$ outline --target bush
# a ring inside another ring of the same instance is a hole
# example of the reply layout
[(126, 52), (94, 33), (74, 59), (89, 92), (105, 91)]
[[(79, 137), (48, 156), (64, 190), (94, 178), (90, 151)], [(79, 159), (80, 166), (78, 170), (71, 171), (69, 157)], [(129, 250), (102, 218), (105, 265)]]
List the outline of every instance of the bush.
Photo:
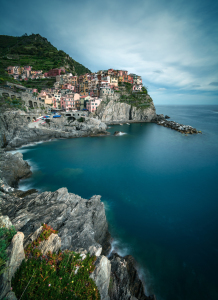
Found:
[(85, 118), (81, 117), (76, 121), (80, 122), (84, 122), (85, 120)]
[(100, 296), (97, 288), (93, 280), (89, 277), (95, 268), (94, 263), (96, 259), (95, 255), (91, 258), (88, 254), (84, 260), (81, 259), (80, 254), (70, 251), (60, 252), (56, 254), (49, 253), (43, 257), (41, 252), (37, 247), (41, 242), (49, 237), (51, 233), (56, 233), (56, 231), (49, 226), (44, 224), (42, 232), (36, 241), (32, 242), (25, 250), (26, 257), (27, 259), (23, 261), (12, 280), (12, 286), (17, 298), (24, 300), (33, 299), (35, 300), (40, 299), (79, 299), (83, 300), (90, 299), (100, 300)]
[(13, 226), (9, 229), (4, 227), (0, 228), (0, 274), (4, 273), (6, 261), (8, 260), (7, 254), (6, 250), (7, 248), (10, 244), (13, 237), (16, 233), (16, 231), (14, 227)]

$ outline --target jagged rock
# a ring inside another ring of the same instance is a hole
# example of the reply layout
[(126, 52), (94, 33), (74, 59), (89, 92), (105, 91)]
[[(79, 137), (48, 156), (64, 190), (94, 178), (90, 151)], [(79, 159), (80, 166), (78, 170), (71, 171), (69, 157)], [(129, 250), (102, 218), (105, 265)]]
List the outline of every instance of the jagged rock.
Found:
[(7, 250), (7, 254), (9, 258), (9, 259), (6, 264), (4, 273), (1, 275), (0, 280), (0, 299), (4, 298), (5, 295), (11, 291), (11, 280), (16, 271), (25, 257), (23, 245), (24, 235), (22, 232), (17, 232), (17, 233), (13, 238), (10, 245)]
[(108, 295), (108, 291), (110, 280), (111, 265), (109, 260), (104, 256), (99, 256), (96, 261), (95, 264), (96, 267), (94, 271), (91, 275), (90, 277), (94, 280), (101, 296), (101, 300), (110, 300), (109, 296)]
[(3, 215), (5, 216), (0, 216), (0, 228), (3, 227), (9, 228), (8, 229), (12, 227), (12, 224), (9, 218), (10, 217)]
[(29, 177), (32, 173), (30, 170), (30, 166), (27, 162), (23, 160), (23, 154), (18, 152), (14, 154), (3, 152), (5, 151), (1, 151), (0, 160), (0, 167), (1, 171), (0, 173), (0, 177), (10, 186), (16, 187), (17, 185), (19, 180), (23, 178)]
[(146, 296), (144, 292), (144, 288), (142, 283), (138, 275), (137, 271), (135, 267), (135, 262), (132, 256), (121, 257), (116, 253), (111, 256), (110, 260), (111, 264), (111, 276), (109, 290), (109, 295), (111, 299), (116, 300), (128, 300), (136, 298), (139, 300), (155, 300), (155, 296)]
[(169, 119), (170, 117), (167, 115), (165, 115), (165, 119)]
[(101, 196), (93, 196), (88, 200), (84, 199), (77, 195), (68, 192), (66, 188), (62, 188), (54, 192), (45, 192), (38, 195), (33, 194), (21, 199), (9, 194), (3, 195), (0, 201), (0, 208), (4, 214), (8, 215), (16, 229), (22, 231), (25, 235), (26, 239), (40, 227), (43, 222), (53, 227), (58, 233), (61, 239), (61, 249), (64, 250), (66, 249), (78, 252), (78, 249), (82, 248), (88, 251), (90, 246), (94, 246), (97, 250), (102, 247), (102, 253), (104, 254), (110, 249), (110, 236), (108, 232), (108, 226), (105, 214), (104, 205), (100, 200)]

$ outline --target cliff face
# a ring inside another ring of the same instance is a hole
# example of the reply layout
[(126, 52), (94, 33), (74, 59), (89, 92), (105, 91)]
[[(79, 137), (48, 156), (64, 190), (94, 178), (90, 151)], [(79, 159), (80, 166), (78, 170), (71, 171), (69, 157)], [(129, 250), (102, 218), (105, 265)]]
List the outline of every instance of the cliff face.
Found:
[(102, 121), (102, 122), (111, 123), (122, 122), (135, 121), (139, 121), (150, 122), (156, 115), (155, 107), (154, 106), (153, 102), (152, 100), (146, 108), (145, 108), (133, 106), (129, 104), (121, 102), (119, 102), (111, 100), (111, 101), (107, 104), (103, 102), (99, 108), (97, 112), (97, 114)]

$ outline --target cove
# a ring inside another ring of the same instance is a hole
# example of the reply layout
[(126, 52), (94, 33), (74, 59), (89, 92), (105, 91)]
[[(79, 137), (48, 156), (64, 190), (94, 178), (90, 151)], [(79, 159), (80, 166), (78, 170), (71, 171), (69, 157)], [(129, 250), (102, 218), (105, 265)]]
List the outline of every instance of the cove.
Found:
[(21, 148), (20, 150), (32, 166), (33, 174), (31, 178), (21, 181), (20, 189), (36, 188), (40, 191), (54, 191), (61, 187), (67, 187), (69, 191), (85, 198), (98, 194), (102, 196), (102, 200), (105, 204), (107, 217), (110, 231), (114, 240), (113, 246), (122, 254), (132, 254), (139, 263), (142, 276), (148, 293), (155, 293), (158, 300), (189, 299), (218, 299), (217, 277), (218, 259), (218, 217), (217, 185), (218, 171), (218, 106), (162, 106), (157, 108), (157, 113), (163, 113), (169, 115), (172, 120), (195, 127), (204, 133), (195, 135), (183, 135), (178, 132), (150, 123), (139, 123), (128, 125), (115, 125), (108, 129), (112, 134), (116, 131), (122, 131), (127, 134), (120, 136), (91, 137), (63, 140), (58, 140)]

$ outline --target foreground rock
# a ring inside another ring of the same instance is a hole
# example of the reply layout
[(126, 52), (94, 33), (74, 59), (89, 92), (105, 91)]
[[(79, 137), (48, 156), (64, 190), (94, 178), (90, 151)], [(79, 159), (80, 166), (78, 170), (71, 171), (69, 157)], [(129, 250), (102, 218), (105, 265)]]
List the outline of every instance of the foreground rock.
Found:
[(103, 135), (107, 134), (106, 130), (108, 126), (99, 120), (87, 118), (84, 122), (80, 122), (68, 119), (68, 118), (63, 116), (60, 118), (51, 119), (49, 123), (46, 123), (35, 128), (29, 128), (28, 125), (27, 116), (23, 116), (18, 112), (6, 112), (0, 115), (0, 147), (4, 147), (7, 151), (33, 142), (43, 141), (47, 141), (51, 139), (58, 138), (69, 138), (98, 135)]
[(182, 133), (188, 134), (201, 133), (201, 131), (197, 131), (197, 129), (189, 125), (185, 125), (177, 123), (178, 122), (170, 121), (166, 120), (166, 117), (170, 118), (167, 116), (162, 115), (158, 115), (151, 121), (159, 125), (178, 131)]
[(121, 299), (124, 300), (136, 300), (134, 299), (143, 300), (156, 300), (155, 296), (146, 296), (144, 292), (144, 288), (142, 283), (139, 278), (138, 273), (135, 267), (136, 263), (132, 256), (128, 255), (129, 256), (121, 257), (116, 253), (110, 258), (111, 266), (111, 278), (110, 282), (109, 293), (110, 299), (117, 300)]
[(103, 121), (101, 122), (105, 122), (108, 124), (115, 124), (120, 122), (125, 123), (131, 121), (133, 121), (138, 122), (136, 121), (150, 122), (156, 115), (155, 108), (153, 102), (149, 96), (147, 95), (149, 102), (150, 100), (148, 107), (145, 108), (133, 106), (126, 103), (111, 100), (108, 104), (103, 103), (102, 102), (101, 107), (98, 108), (97, 113), (98, 117)]
[(2, 299), (7, 295), (6, 299), (16, 299), (16, 298), (13, 292), (11, 292), (11, 280), (16, 271), (19, 267), (22, 262), (25, 258), (24, 250), (23, 246), (24, 234), (21, 232), (17, 232), (17, 233), (13, 238), (11, 244), (7, 250), (7, 254), (9, 258), (9, 259), (6, 264), (5, 268), (5, 272), (0, 276), (0, 299)]
[(27, 162), (23, 160), (23, 156), (21, 153), (17, 153), (13, 154), (4, 152), (5, 151), (0, 150), (0, 176), (2, 179), (2, 189), (6, 184), (12, 187), (17, 187), (18, 183), (19, 180), (31, 176), (32, 172), (30, 171), (30, 167), (28, 163)]
[(39, 195), (33, 194), (21, 199), (17, 197), (8, 194), (2, 195), (0, 202), (0, 208), (3, 214), (8, 216), (17, 230), (22, 231), (25, 235), (25, 241), (44, 223), (48, 224), (58, 231), (62, 241), (61, 249), (64, 250), (66, 249), (76, 251), (86, 250), (88, 253), (90, 247), (94, 246), (99, 255), (102, 253), (107, 253), (110, 249), (110, 236), (108, 232), (108, 226), (105, 214), (104, 205), (100, 200), (101, 196), (94, 196), (88, 200), (84, 199), (77, 195), (68, 192), (66, 188), (62, 188), (54, 192), (45, 192)]

